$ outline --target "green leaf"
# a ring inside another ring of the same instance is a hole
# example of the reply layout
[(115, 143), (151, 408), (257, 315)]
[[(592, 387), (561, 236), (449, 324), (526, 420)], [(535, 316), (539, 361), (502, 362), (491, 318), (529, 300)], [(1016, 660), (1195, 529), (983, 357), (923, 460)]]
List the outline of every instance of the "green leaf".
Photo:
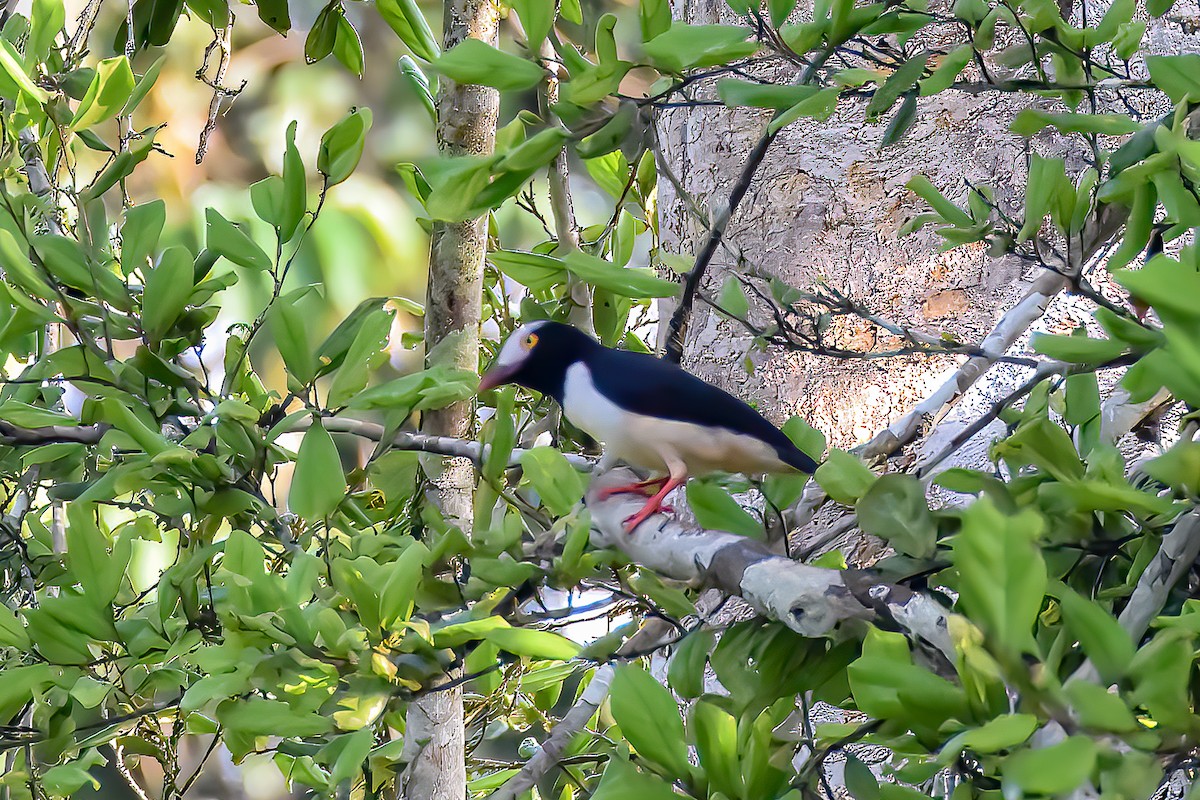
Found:
[[(13, 610), (4, 604), (0, 604), (0, 646), (16, 648), (20, 650), (28, 649), (30, 642), (24, 626), (18, 618)], [(4, 713), (5, 705), (5, 693), (0, 690), (0, 713)], [(6, 668), (6, 676), (11, 678), (13, 674), (12, 668)]]
[(308, 335), (308, 322), (303, 314), (294, 304), (290, 297), (285, 296), (276, 300), (272, 305), (267, 317), (276, 346), (289, 374), (299, 386), (305, 386), (313, 380), (316, 367)]
[(1052, 795), (1064, 794), (1076, 788), (1091, 776), (1096, 764), (1097, 752), (1096, 742), (1085, 736), (1077, 735), (1045, 748), (1024, 750), (1014, 754), (1002, 763), (1003, 780), (1007, 791), (1009, 785), (1015, 787), (1018, 793)]
[(193, 290), (194, 259), (185, 246), (174, 246), (163, 251), (155, 267), (148, 272), (143, 295), (143, 325), (150, 338), (155, 341), (161, 340), (174, 325), (187, 306)]
[(423, 71), (409, 55), (401, 57), (398, 63), (402, 75), (411, 87), (432, 121), (436, 124), (437, 118), (436, 103), (431, 90), (429, 80)]
[(49, 97), (46, 92), (36, 85), (22, 65), (21, 58), (7, 39), (0, 39), (0, 95), (11, 100), (16, 100), (22, 94), (33, 104), (39, 106), (47, 101)]
[(1140, 726), (1125, 701), (1119, 693), (1110, 693), (1106, 687), (1083, 680), (1070, 680), (1064, 688), (1079, 724), (1086, 728), (1123, 733), (1128, 733), (1138, 730)]
[(642, 39), (645, 42), (655, 38), (668, 30), (672, 24), (672, 14), (669, 0), (640, 0), (638, 13)]
[(973, 50), (970, 44), (962, 44), (939, 58), (937, 65), (930, 76), (920, 81), (920, 96), (925, 97), (935, 95), (950, 87), (971, 61), (973, 54)]
[(520, 656), (536, 659), (565, 661), (574, 658), (579, 652), (579, 645), (562, 636), (551, 632), (527, 628), (517, 628), (505, 627), (488, 631), (485, 635), (486, 640), (494, 644), (502, 650)]
[(1027, 510), (1015, 515), (1002, 515), (989, 498), (984, 497), (969, 506), (962, 516), (963, 529), (953, 542), (953, 562), (958, 571), (959, 603), (1000, 647), (1014, 653), (1037, 653), (1037, 647), (1033, 638), (1033, 626), (1041, 607), (1047, 581), (1046, 566), (1035, 542), (1045, 524), (1035, 511)]
[(206, 223), (206, 245), (209, 250), (240, 266), (261, 271), (269, 271), (273, 265), (270, 257), (238, 226), (230, 222), (215, 209), (209, 208), (205, 211)]
[(138, 268), (144, 268), (148, 259), (156, 248), (164, 226), (166, 217), (165, 202), (160, 199), (134, 206), (126, 210), (124, 223), (121, 228), (121, 257), (123, 270), (127, 274)]
[(283, 183), (280, 201), (279, 227), (282, 241), (290, 241), (304, 217), (307, 207), (306, 178), (305, 166), (295, 143), (298, 122), (292, 121), (287, 128), (282, 179)]
[(364, 71), (364, 57), (363, 46), (357, 31), (348, 18), (341, 14), (336, 17), (336, 33), (333, 48), (334, 55), (345, 67), (361, 79)]
[(639, 771), (624, 758), (618, 756), (610, 758), (597, 788), (591, 795), (591, 800), (677, 800), (681, 796), (673, 791), (670, 784), (657, 776)]
[(530, 52), (536, 54), (540, 52), (541, 46), (553, 24), (556, 12), (555, 4), (538, 0), (513, 0), (512, 6), (517, 12), (526, 35), (526, 46)]
[(252, 697), (244, 699), (234, 698), (221, 703), (217, 709), (217, 717), (223, 727), (229, 731), (249, 736), (296, 737), (314, 736), (330, 732), (334, 727), (333, 721), (314, 712), (294, 709), (285, 702)]
[(30, 32), (25, 51), (27, 59), (35, 61), (45, 61), (56, 36), (63, 29), (65, 21), (65, 8), (63, 0), (33, 0), (30, 21)]
[(96, 760), (86, 759), (72, 761), (52, 767), (39, 775), (38, 781), (43, 791), (54, 797), (71, 797), (76, 795), (85, 784), (90, 784), (94, 792), (102, 787), (100, 781), (90, 773), (90, 768), (108, 761), (93, 750), (92, 754), (96, 756)]
[(360, 160), (365, 146), (365, 138), (372, 125), (372, 114), (369, 108), (364, 107), (352, 111), (332, 126), (322, 137), (318, 154), (318, 171), (325, 176), (327, 185), (336, 185), (347, 179), (353, 172)]
[[(1160, 630), (1151, 642), (1139, 649), (1130, 665), (1129, 673), (1135, 687), (1130, 698), (1132, 703), (1143, 705), (1157, 723), (1183, 728), (1191, 724), (1192, 715), (1188, 689), (1194, 661), (1193, 640), (1195, 635), (1183, 628)], [(36, 640), (32, 630), (29, 635)]]
[(785, 110), (815, 95), (818, 89), (810, 85), (760, 83), (730, 78), (722, 78), (717, 83), (717, 92), (723, 103), (731, 107), (744, 106)]
[(287, 0), (254, 0), (259, 18), (266, 24), (277, 32), (286, 35), (291, 27), (291, 22)]
[(768, 7), (772, 25), (779, 27), (785, 23), (797, 5), (797, 0), (768, 0)]
[(1102, 365), (1117, 358), (1126, 352), (1129, 346), (1125, 341), (1110, 339), (1097, 339), (1081, 336), (1035, 333), (1031, 341), (1032, 348), (1036, 352), (1061, 361), (1095, 366)]
[(430, 69), (443, 75), (460, 84), (474, 84), (488, 86), (504, 91), (517, 91), (529, 89), (537, 85), (543, 80), (545, 72), (540, 65), (529, 60), (506, 53), (476, 39), (468, 38), (430, 63)]
[(689, 632), (675, 647), (668, 666), (667, 681), (675, 693), (686, 699), (698, 698), (704, 691), (705, 670), (709, 654), (716, 642), (716, 634), (712, 629), (703, 628)]
[(440, 45), (429, 26), (416, 0), (377, 0), (375, 5), (383, 19), (409, 49), (417, 56), (426, 61), (432, 61), (438, 57), (440, 50)]
[(848, 505), (854, 503), (867, 492), (877, 478), (858, 458), (842, 450), (834, 448), (830, 452), (824, 463), (818, 468), (814, 476), (817, 482), (834, 501)]
[(717, 299), (717, 305), (721, 311), (735, 318), (745, 319), (749, 313), (749, 302), (742, 284), (735, 275), (729, 275), (723, 283)]
[(124, 106), (121, 110), (119, 116), (131, 115), (137, 109), (156, 83), (167, 56), (160, 56), (143, 74), (137, 81)]
[(924, 175), (915, 175), (905, 186), (927, 202), (946, 222), (959, 227), (969, 228), (975, 224), (972, 217), (944, 196), (932, 184)]
[(564, 516), (569, 514), (582, 497), (585, 487), (579, 474), (559, 451), (551, 447), (538, 447), (525, 451), (521, 456), (521, 463), (526, 475), (547, 509), (556, 516)]
[(581, 251), (576, 251), (569, 254), (563, 261), (567, 269), (577, 277), (599, 288), (603, 288), (623, 296), (638, 298), (670, 297), (678, 294), (678, 284), (660, 278), (647, 269), (618, 267), (612, 263)]
[(327, 405), (334, 408), (346, 405), (352, 397), (365, 388), (372, 372), (387, 359), (387, 345), (393, 317), (384, 307), (377, 305), (372, 312), (361, 321), (361, 325), (340, 366), (335, 373), (327, 398)]
[(140, 131), (129, 150), (120, 153), (94, 178), (92, 183), (80, 196), (81, 203), (86, 204), (101, 196), (115, 185), (129, 176), (137, 166), (147, 159), (154, 148), (157, 133), (164, 126), (160, 125)]
[(677, 704), (669, 692), (650, 675), (640, 668), (626, 664), (617, 667), (611, 685), (609, 702), (612, 715), (627, 740), (641, 756), (665, 768), (670, 775), (689, 775), (689, 769), (683, 724)]
[(879, 144), (879, 150), (895, 144), (902, 139), (914, 123), (917, 105), (917, 92), (910, 91), (904, 95), (902, 102), (890, 121)]
[(853, 800), (877, 800), (880, 796), (880, 788), (878, 780), (868, 767), (858, 758), (848, 753), (846, 757), (844, 776), (845, 786)]
[(930, 558), (936, 549), (937, 524), (928, 506), (924, 489), (920, 481), (910, 475), (891, 474), (878, 477), (856, 504), (856, 516), (863, 531), (886, 540), (898, 551), (919, 559)]
[(1200, 98), (1200, 55), (1194, 54), (1161, 56), (1146, 56), (1146, 63), (1152, 82), (1175, 103), (1181, 103), (1186, 97)]
[(667, 71), (680, 72), (693, 68), (718, 65), (750, 56), (758, 50), (757, 42), (747, 40), (750, 30), (742, 26), (724, 25), (690, 25), (677, 22), (667, 30), (644, 44), (644, 51), (654, 65)]
[(345, 479), (337, 449), (329, 434), (321, 425), (319, 420), (315, 419), (305, 434), (298, 452), (295, 470), (289, 491), (288, 504), (291, 511), (309, 521), (321, 519), (332, 513), (342, 502), (346, 489)]
[(344, 13), (339, 0), (332, 0), (317, 15), (310, 29), (305, 41), (304, 48), (305, 61), (310, 64), (317, 63), (331, 54), (338, 35), (338, 17)]
[(1023, 225), (1017, 236), (1017, 243), (1025, 242), (1039, 231), (1046, 215), (1052, 213), (1058, 199), (1069, 184), (1065, 176), (1064, 160), (1060, 158), (1046, 158), (1034, 153), (1031, 158), (1026, 193), (1026, 204)]
[(763, 524), (739, 504), (725, 489), (714, 483), (696, 480), (687, 483), (686, 492), (688, 504), (696, 518), (697, 523), (704, 528), (732, 532), (749, 538), (760, 539), (764, 538)]
[(73, 426), (78, 424), (78, 420), (69, 415), (56, 412), (15, 400), (5, 400), (0, 405), (0, 419), (19, 427), (32, 428), (51, 426)]
[[(105, 536), (96, 523), (94, 516), (95, 506), (89, 503), (74, 502), (68, 505), (68, 524), (66, 534), (72, 576), (80, 582), (86, 594), (97, 604), (109, 605), (118, 593), (127, 563), (121, 563), (117, 553), (109, 554)], [(127, 561), (129, 553), (126, 549), (125, 556)]]
[(1123, 676), (1135, 653), (1135, 646), (1128, 634), (1111, 614), (1092, 601), (1086, 599), (1064, 585), (1058, 591), (1057, 595), (1061, 604), (1067, 630), (1079, 641), (1084, 653), (1096, 668), (1105, 685), (1110, 685), (1118, 681)]
[(489, 480), (498, 480), (507, 467), (517, 440), (517, 433), (514, 418), (515, 387), (504, 387), (496, 392), (495, 415), (485, 429), (488, 433), (488, 448), (482, 468), (482, 475)]
[(72, 130), (86, 129), (115, 116), (125, 105), (134, 89), (135, 81), (128, 61), (124, 55), (103, 60), (97, 65), (95, 75), (70, 124)]
[[(743, 782), (739, 763), (742, 756), (739, 750), (737, 722), (731, 714), (716, 704), (702, 698), (693, 705), (689, 715), (689, 730), (694, 741), (700, 765), (704, 770), (713, 788), (729, 797), (744, 797)], [(677, 767), (675, 774), (687, 775), (686, 771), (680, 772)]]
[(894, 104), (901, 94), (911, 89), (924, 72), (928, 57), (922, 54), (910, 59), (892, 73), (875, 92), (867, 106), (866, 115), (868, 121), (875, 121)]
[(989, 754), (1011, 749), (1025, 742), (1037, 728), (1039, 723), (1037, 717), (1031, 714), (1004, 714), (990, 720), (977, 728), (962, 733), (961, 743), (964, 749), (968, 749), (977, 754)]
[(430, 558), (430, 551), (424, 544), (414, 541), (409, 544), (395, 561), (389, 564), (383, 565), (382, 572), (386, 577), (379, 593), (379, 615), (381, 624), (384, 628), (395, 629), (398, 623), (407, 622), (412, 614), (415, 596), (420, 586), (422, 573)]
[(1133, 133), (1141, 129), (1142, 124), (1125, 115), (1118, 114), (1054, 113), (1033, 109), (1025, 109), (1019, 113), (1010, 125), (1011, 132), (1026, 137), (1033, 136), (1047, 127), (1053, 127), (1063, 133), (1091, 133), (1112, 136), (1118, 136)]
[(841, 91), (839, 87), (827, 87), (776, 116), (768, 126), (768, 130), (773, 133), (783, 128), (802, 117), (810, 117), (818, 121), (825, 121), (829, 119), (835, 110)]

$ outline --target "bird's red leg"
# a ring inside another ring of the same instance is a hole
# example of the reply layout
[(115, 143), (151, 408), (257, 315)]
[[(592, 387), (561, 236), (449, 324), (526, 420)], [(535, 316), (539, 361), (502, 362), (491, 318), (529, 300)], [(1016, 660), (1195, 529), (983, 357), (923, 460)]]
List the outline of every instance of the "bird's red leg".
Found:
[(659, 487), (669, 479), (665, 476), (635, 483), (606, 488), (599, 491), (597, 494), (597, 500), (604, 500), (615, 495), (631, 493), (644, 494), (652, 494), (646, 490), (651, 487)]
[(627, 533), (632, 533), (642, 522), (662, 509), (663, 501), (668, 494), (686, 481), (687, 476), (685, 472), (681, 474), (672, 474), (665, 482), (662, 488), (635, 514), (627, 518), (624, 522), (624, 526)]

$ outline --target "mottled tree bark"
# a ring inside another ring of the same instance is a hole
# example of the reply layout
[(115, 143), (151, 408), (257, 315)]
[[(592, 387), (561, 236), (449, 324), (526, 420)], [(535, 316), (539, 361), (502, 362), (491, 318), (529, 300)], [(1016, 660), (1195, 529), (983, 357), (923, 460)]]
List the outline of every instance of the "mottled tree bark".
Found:
[[(700, 288), (711, 297), (732, 272), (774, 277), (804, 289), (821, 279), (880, 316), (934, 335), (946, 333), (965, 343), (980, 344), (1009, 309), (1047, 277), (1041, 270), (1010, 257), (992, 258), (981, 244), (939, 253), (940, 239), (929, 229), (901, 239), (899, 228), (925, 205), (904, 186), (913, 175), (923, 174), (952, 199), (963, 202), (969, 183), (994, 187), (999, 204), (1020, 217), (1028, 152), (1064, 157), (1072, 174), (1082, 169), (1088, 153), (1081, 139), (1044, 131), (1028, 141), (1008, 130), (1015, 115), (1029, 106), (1052, 107), (1052, 102), (1020, 94), (948, 92), (920, 100), (915, 124), (898, 144), (879, 150), (887, 122), (865, 123), (865, 103), (843, 100), (828, 122), (799, 121), (780, 131), (731, 219)], [(866, 443), (933, 395), (963, 357), (914, 357), (851, 361), (781, 350), (751, 351), (751, 337), (740, 326), (697, 302), (687, 331), (683, 363), (689, 370), (752, 402), (777, 423), (796, 413), (827, 434), (831, 446), (849, 448)], [(682, 193), (668, 181), (660, 181), (661, 232), (666, 251), (694, 255), (708, 236), (709, 223), (694, 212), (697, 205), (718, 220), (746, 160), (765, 129), (771, 112), (707, 107), (673, 109), (656, 120), (661, 160), (677, 176)], [(946, 430), (961, 429), (1030, 374), (1028, 370), (1004, 363), (990, 368), (947, 415)], [(1030, 329), (1063, 332), (1090, 320), (1092, 304), (1054, 291), (1031, 326), (1028, 321), (1006, 345), (1024, 346)], [(838, 347), (862, 352), (893, 348), (870, 324), (847, 317), (835, 322), (829, 335)], [(1144, 43), (1148, 52), (1180, 52), (1193, 39), (1175, 19), (1152, 20)], [(737, 22), (724, 0), (688, 0), (674, 5), (675, 15), (693, 24)], [(945, 466), (986, 464), (988, 442), (998, 431), (990, 429), (971, 439)], [(1160, 99), (1143, 92), (1128, 98), (1150, 118), (1168, 110), (1155, 107)], [(823, 536), (831, 522), (817, 517), (808, 533)], [(1101, 269), (1090, 278), (1103, 291), (1114, 291)], [(920, 446), (900, 456), (901, 469), (922, 455)], [(1091, 15), (1102, 14), (1107, 3), (1088, 2)], [(781, 83), (794, 79), (793, 68), (776, 75)], [(660, 316), (667, 320), (674, 309), (667, 301)], [(869, 561), (874, 550), (868, 545), (861, 553)]]
[[(458, 223), (437, 223), (432, 234), (425, 326), (426, 351), (442, 343), (453, 366), (473, 371), (478, 369), (483, 266), (487, 239), (487, 218), (483, 217)], [(411, 704), (407, 720), (405, 753), (408, 766), (402, 778), (401, 797), (413, 800), (463, 800), (466, 790), (462, 692), (459, 687), (431, 694)], [(446, 155), (481, 155), (493, 152), (500, 96), (492, 88), (470, 85), (458, 85), (442, 77), (438, 98), (438, 141)], [(496, 44), (499, 19), (495, 0), (447, 0), (444, 9), (444, 37), (446, 50), (469, 37)], [(474, 466), (467, 458), (449, 458), (436, 478), (437, 500), (446, 517), (469, 533), (473, 520)], [(474, 400), (466, 400), (425, 415), (422, 428), (425, 433), (470, 439), (474, 437)]]

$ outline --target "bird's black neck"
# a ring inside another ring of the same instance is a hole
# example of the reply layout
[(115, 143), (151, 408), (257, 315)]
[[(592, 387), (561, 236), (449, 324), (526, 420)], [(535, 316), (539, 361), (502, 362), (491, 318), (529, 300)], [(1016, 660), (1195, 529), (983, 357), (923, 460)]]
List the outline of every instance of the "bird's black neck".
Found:
[(553, 326), (553, 331), (543, 330), (541, 339), (528, 361), (514, 379), (521, 385), (552, 397), (562, 405), (567, 370), (575, 364), (586, 361), (604, 347), (587, 335), (571, 327), (557, 323), (547, 323), (547, 327)]

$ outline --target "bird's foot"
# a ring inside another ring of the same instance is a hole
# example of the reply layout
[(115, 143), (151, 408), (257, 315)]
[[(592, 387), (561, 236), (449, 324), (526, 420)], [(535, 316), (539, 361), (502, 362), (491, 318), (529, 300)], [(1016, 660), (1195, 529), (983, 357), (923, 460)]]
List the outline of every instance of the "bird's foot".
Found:
[(668, 480), (665, 476), (635, 483), (606, 488), (599, 491), (597, 495), (597, 500), (604, 500), (619, 494), (635, 494), (652, 495)]
[(669, 505), (665, 505), (649, 503), (636, 513), (626, 518), (623, 523), (624, 529), (627, 534), (632, 534), (638, 526), (647, 519), (652, 516), (659, 513), (669, 514), (674, 512), (674, 508)]

